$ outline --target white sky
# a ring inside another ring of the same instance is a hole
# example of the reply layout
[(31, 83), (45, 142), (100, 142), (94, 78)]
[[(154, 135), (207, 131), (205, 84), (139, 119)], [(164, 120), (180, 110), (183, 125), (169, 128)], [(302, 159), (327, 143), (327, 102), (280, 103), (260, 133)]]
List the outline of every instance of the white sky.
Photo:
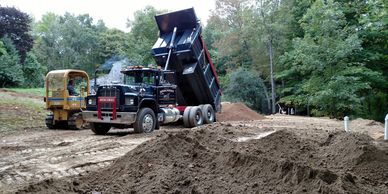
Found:
[(52, 12), (62, 16), (66, 12), (72, 13), (76, 15), (88, 13), (94, 20), (96, 23), (100, 18), (104, 21), (107, 27), (112, 28), (117, 28), (124, 31), (129, 31), (126, 27), (127, 18), (132, 19), (135, 11), (142, 9), (147, 5), (151, 5), (160, 10), (167, 10), (174, 11), (187, 8), (194, 7), (198, 18), (202, 20), (202, 24), (205, 24), (210, 14), (210, 10), (215, 10), (215, 0), (140, 0), (138, 1), (132, 0), (57, 0), (0, 0), (0, 6), (13, 6), (17, 8), (21, 11), (29, 14), (37, 20), (40, 20), (41, 16), (48, 12)]

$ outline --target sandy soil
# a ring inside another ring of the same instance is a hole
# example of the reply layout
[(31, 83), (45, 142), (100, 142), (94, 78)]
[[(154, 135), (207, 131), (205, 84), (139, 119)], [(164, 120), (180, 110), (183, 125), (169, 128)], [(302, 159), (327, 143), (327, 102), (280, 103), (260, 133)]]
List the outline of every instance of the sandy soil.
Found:
[[(124, 130), (111, 130), (107, 136), (99, 136), (95, 135), (89, 130), (74, 131), (66, 130), (57, 130), (27, 131), (20, 134), (14, 134), (0, 138), (0, 152), (2, 157), (0, 159), (0, 187), (3, 192), (10, 191), (35, 182), (55, 178), (84, 175), (94, 171), (98, 171), (105, 167), (109, 166), (115, 159), (122, 156), (142, 143), (169, 131), (179, 131), (184, 129), (180, 126), (163, 126), (160, 130), (150, 134), (132, 134), (132, 129)], [(328, 132), (333, 131), (342, 131), (343, 125), (341, 121), (332, 120), (325, 118), (314, 118), (278, 115), (268, 116), (263, 120), (239, 122), (223, 122), (223, 125), (234, 127), (247, 128), (250, 135), (239, 134), (235, 138), (236, 141), (244, 141), (247, 139), (253, 139), (258, 135), (270, 131), (286, 129), (294, 132), (298, 134), (314, 136), (318, 139), (325, 139)], [(376, 139), (380, 139), (383, 135), (382, 131), (381, 124), (370, 126), (370, 121), (364, 121), (358, 120), (350, 125), (353, 130), (369, 134)], [(325, 131), (326, 133), (320, 133), (314, 132), (314, 130)]]
[(278, 129), (251, 127), (239, 124), (223, 123), (218, 123), (191, 129), (183, 129), (177, 130), (167, 129), (115, 160), (111, 164), (96, 171), (79, 177), (56, 179), (51, 179), (35, 184), (31, 184), (18, 191), (22, 193), (385, 193), (388, 189), (388, 143), (380, 141), (376, 141), (366, 134), (356, 133), (347, 133), (343, 131), (329, 130), (328, 131), (314, 128), (301, 130), (295, 129)]
[[(225, 117), (223, 122), (214, 125), (199, 127), (206, 135), (197, 137), (190, 134), (181, 126), (162, 126), (160, 130), (150, 134), (133, 134), (132, 129), (120, 130), (111, 130), (107, 135), (101, 136), (95, 135), (89, 130), (74, 131), (70, 130), (51, 130), (44, 128), (37, 129), (28, 127), (27, 122), (25, 128), (9, 134), (0, 134), (0, 193), (12, 193), (20, 189), (24, 192), (51, 192), (42, 188), (58, 188), (52, 191), (66, 193), (71, 191), (63, 187), (63, 182), (51, 182), (58, 179), (64, 181), (92, 179), (99, 172), (104, 172), (112, 178), (119, 172), (128, 173), (129, 163), (144, 162), (141, 158), (135, 157), (133, 153), (147, 153), (147, 148), (152, 152), (170, 153), (159, 148), (151, 149), (153, 144), (177, 147), (181, 146), (182, 150), (171, 153), (177, 156), (197, 147), (196, 141), (208, 148), (214, 148), (216, 154), (222, 151), (252, 153), (268, 153), (262, 157), (271, 157), (271, 161), (276, 161), (284, 156), (283, 151), (298, 154), (293, 148), (294, 140), (299, 138), (312, 140), (316, 143), (304, 143), (308, 146), (321, 152), (318, 158), (336, 155), (329, 150), (341, 145), (336, 144), (328, 149), (320, 147), (321, 143), (331, 145), (331, 136), (337, 136), (341, 138), (350, 139), (341, 133), (343, 129), (343, 122), (326, 118), (317, 118), (282, 115), (273, 115), (264, 117), (253, 114), (243, 114), (247, 107), (237, 106), (231, 110), (242, 110), (238, 116), (248, 115), (246, 121), (231, 121)], [(360, 141), (375, 146), (377, 150), (388, 149), (387, 142), (382, 141), (383, 133), (383, 124), (368, 120), (358, 119), (350, 122), (350, 127), (355, 134), (363, 133), (373, 139), (365, 140), (364, 135)], [(221, 184), (218, 190), (207, 190), (209, 183), (220, 184), (209, 180), (212, 176), (208, 177), (194, 173), (193, 177), (202, 178), (210, 182), (201, 182), (200, 193), (223, 191), (221, 189), (231, 183)], [(274, 141), (277, 145), (281, 145), (283, 141), (275, 141), (285, 139), (289, 136), (294, 138), (284, 145), (291, 148), (277, 151), (273, 144), (257, 141), (267, 136), (274, 138), (266, 141)], [(185, 160), (180, 161), (163, 156), (163, 160), (155, 160), (160, 156), (150, 154), (156, 158), (144, 163), (158, 166), (160, 161), (175, 162), (179, 165), (189, 165)], [(365, 180), (360, 177), (358, 179), (374, 184), (380, 185), (380, 189), (385, 189), (388, 184), (388, 175), (383, 173), (383, 181)], [(84, 183), (85, 187), (75, 187), (80, 192), (88, 192), (97, 182)], [(158, 176), (147, 171), (140, 175), (150, 180)], [(255, 141), (252, 148), (232, 143), (247, 142)], [(306, 160), (311, 163), (308, 167), (320, 171), (320, 164)], [(139, 183), (131, 182), (133, 188), (139, 188), (139, 192), (145, 185)], [(348, 176), (340, 171), (331, 169), (336, 176)], [(234, 174), (240, 171), (253, 170), (252, 168), (245, 169), (230, 169)], [(129, 169), (131, 172), (144, 170), (142, 165), (136, 165), (141, 169), (133, 168)], [(110, 182), (103, 175), (97, 175), (102, 178), (93, 180)], [(210, 169), (205, 160), (200, 160), (199, 164)], [(190, 185), (194, 180), (189, 180), (188, 184), (183, 181), (180, 186)], [(303, 191), (314, 191), (309, 188), (294, 188)], [(245, 192), (238, 187), (230, 192)], [(185, 168), (178, 168), (177, 174), (188, 173), (187, 171), (178, 171)], [(301, 159), (290, 162), (294, 164), (306, 161)], [(187, 140), (181, 134), (186, 134), (194, 140)], [(261, 183), (252, 183), (252, 188), (257, 188)], [(380, 191), (371, 189), (367, 187), (365, 191), (373, 192)], [(49, 185), (34, 187), (36, 183)], [(188, 148), (182, 141), (182, 137), (184, 142), (189, 141)], [(131, 177), (141, 182), (146, 180)], [(151, 188), (147, 188), (149, 192), (156, 191)], [(169, 188), (176, 186), (170, 182)], [(279, 134), (277, 138), (270, 135), (274, 134)], [(345, 148), (350, 145), (340, 144)], [(169, 141), (178, 143), (170, 145)], [(163, 173), (158, 170), (152, 173)], [(334, 192), (339, 190), (324, 190)], [(333, 169), (332, 164), (326, 163)], [(252, 121), (252, 117), (259, 119)], [(171, 138), (171, 134), (178, 139)], [(228, 176), (223, 173), (219, 172), (223, 176)], [(197, 169), (190, 165), (189, 168)], [(257, 165), (258, 168), (266, 167)], [(278, 158), (271, 154), (277, 154)], [(282, 162), (276, 165), (284, 165)], [(386, 158), (380, 159), (385, 162)], [(234, 160), (239, 158), (228, 158)], [(289, 190), (278, 190), (287, 192)], [(229, 166), (224, 166), (226, 170)], [(161, 168), (167, 170), (171, 168)], [(82, 185), (82, 181), (77, 183)]]

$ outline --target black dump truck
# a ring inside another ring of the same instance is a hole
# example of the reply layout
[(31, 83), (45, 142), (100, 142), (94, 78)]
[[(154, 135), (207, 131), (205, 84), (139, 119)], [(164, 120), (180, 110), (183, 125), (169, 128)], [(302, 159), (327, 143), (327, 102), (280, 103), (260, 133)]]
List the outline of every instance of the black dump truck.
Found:
[(82, 112), (83, 119), (91, 124), (92, 131), (97, 134), (106, 134), (111, 127), (122, 128), (133, 127), (136, 133), (149, 132), (158, 129), (160, 124), (176, 122), (182, 120), (185, 127), (193, 127), (217, 121), (215, 112), (220, 111), (221, 107), (220, 103), (222, 94), (216, 72), (208, 51), (201, 35), (202, 28), (193, 8), (178, 11), (155, 16), (156, 22), (160, 31), (160, 35), (151, 51), (157, 65), (141, 66), (129, 66), (121, 71), (124, 75), (123, 83), (119, 84), (99, 85), (95, 94), (88, 96), (86, 110)]

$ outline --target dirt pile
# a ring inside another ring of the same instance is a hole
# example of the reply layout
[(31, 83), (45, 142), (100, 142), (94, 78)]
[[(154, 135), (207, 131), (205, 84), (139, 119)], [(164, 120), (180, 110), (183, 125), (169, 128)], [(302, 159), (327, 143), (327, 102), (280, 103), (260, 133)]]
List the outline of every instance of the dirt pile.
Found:
[[(94, 192), (109, 193), (119, 192), (124, 193), (304, 193), (385, 193), (388, 189), (388, 152), (376, 146), (370, 137), (362, 134), (352, 134), (341, 132), (327, 133), (326, 139), (316, 139), (311, 136), (302, 136), (287, 130), (276, 131), (260, 139), (253, 139), (258, 134), (247, 133), (243, 126), (238, 128), (225, 124), (215, 124), (210, 126), (204, 126), (197, 129), (165, 133), (154, 139), (140, 145), (136, 148), (117, 160), (110, 166), (98, 172), (76, 179), (64, 179), (56, 181), (51, 180), (32, 185), (20, 191), (20, 193), (38, 192), (43, 193), (90, 193)], [(236, 140), (242, 136), (250, 136), (252, 140), (240, 142)]]
[(251, 109), (242, 103), (230, 103), (226, 102), (228, 103), (222, 103), (222, 112), (217, 114), (217, 121), (241, 121), (256, 120), (260, 120), (265, 118), (261, 115)]
[(360, 132), (369, 134), (371, 136), (375, 139), (378, 139), (383, 140), (384, 134), (384, 124), (377, 121), (364, 119), (358, 118), (359, 119), (351, 120), (350, 122), (350, 126), (349, 124), (350, 129), (354, 129)]

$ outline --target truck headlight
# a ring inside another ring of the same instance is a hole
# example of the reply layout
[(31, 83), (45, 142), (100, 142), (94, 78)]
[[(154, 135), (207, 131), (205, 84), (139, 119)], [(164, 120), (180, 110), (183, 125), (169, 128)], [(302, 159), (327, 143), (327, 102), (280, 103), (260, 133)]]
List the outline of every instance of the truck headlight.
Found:
[(134, 98), (130, 97), (125, 97), (125, 105), (134, 105)]
[(95, 100), (93, 99), (88, 99), (88, 105), (95, 105)]

